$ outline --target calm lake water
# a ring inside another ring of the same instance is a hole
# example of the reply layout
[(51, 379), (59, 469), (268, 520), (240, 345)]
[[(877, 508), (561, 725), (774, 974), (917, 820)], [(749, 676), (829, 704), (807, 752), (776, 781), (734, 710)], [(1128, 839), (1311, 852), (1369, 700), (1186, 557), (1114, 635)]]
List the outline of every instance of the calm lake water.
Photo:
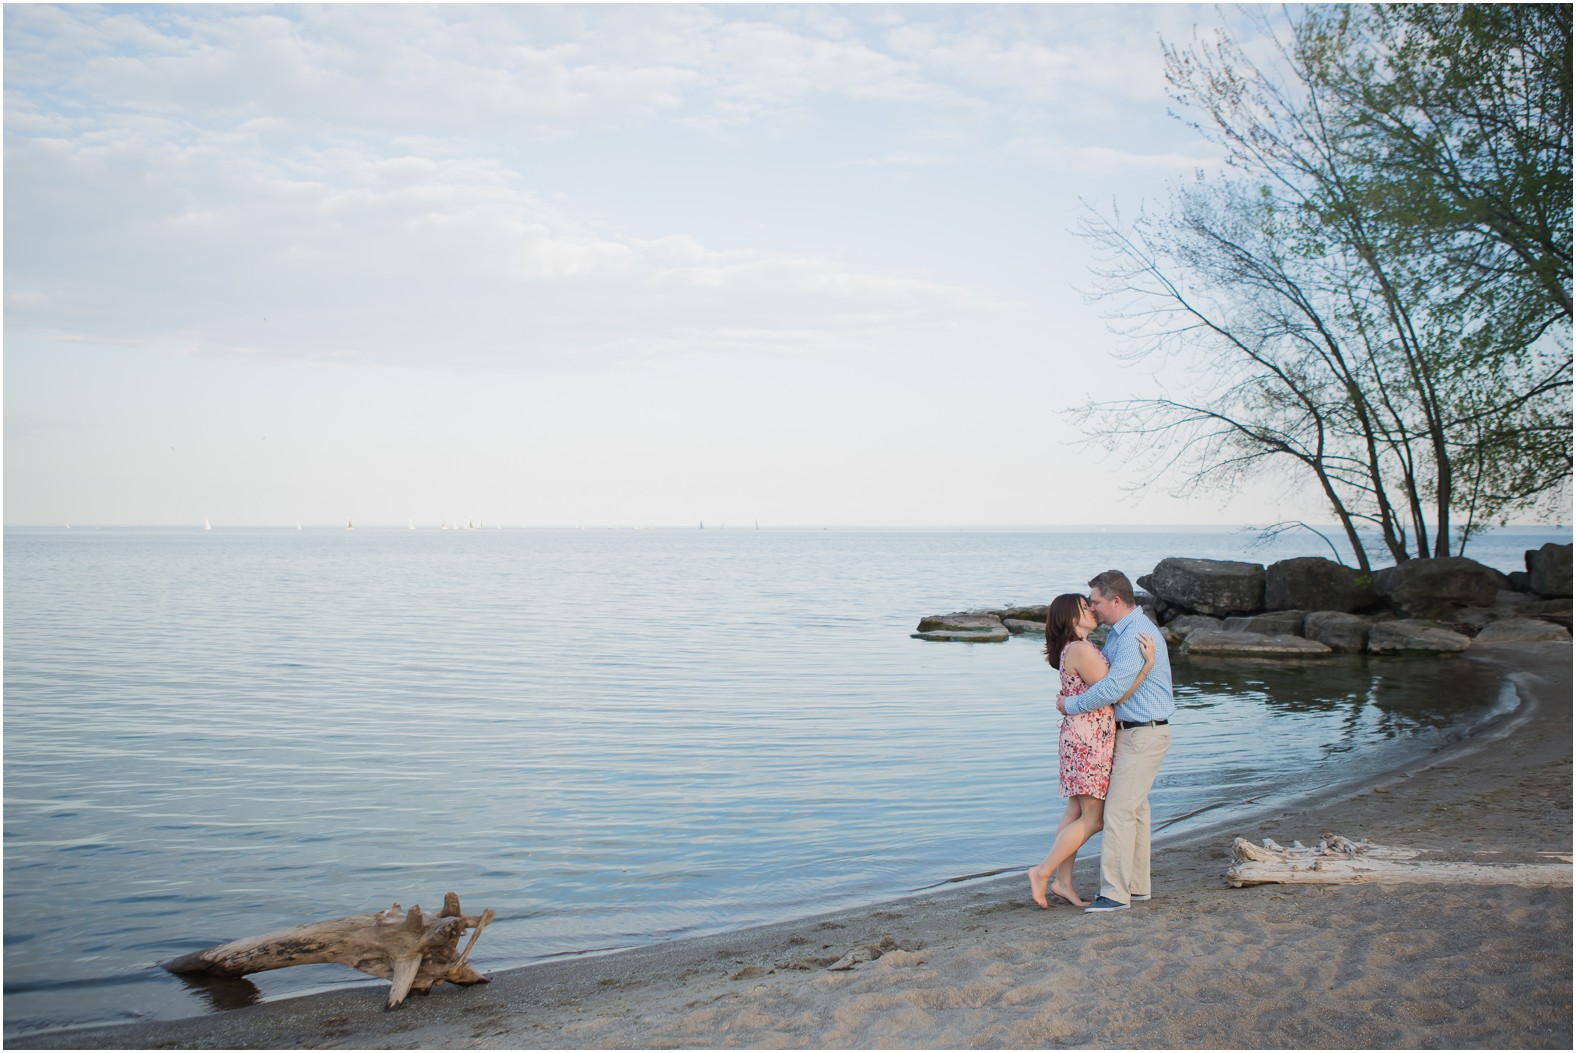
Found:
[[(220, 986), (191, 986), (156, 967), (161, 959), (305, 921), (418, 903), (434, 908), (451, 888), (469, 911), (498, 910), (473, 957), (483, 971), (701, 934), (887, 899), (964, 875), (1028, 865), (1043, 853), (1057, 818), (1055, 678), (1033, 637), (996, 645), (931, 644), (908, 638), (919, 616), (977, 606), (1044, 602), (1110, 565), (1137, 577), (1169, 554), (1255, 561), (1329, 553), (1312, 535), (1253, 551), (1235, 532), (723, 530), (83, 529), (7, 529), (4, 554), (5, 1024), (8, 1036), (91, 1023), (187, 1015), (369, 979), (337, 966), (297, 968)], [(1493, 716), (1459, 662), (1348, 659), (1260, 666), (1176, 662), (1180, 715), (1153, 801), (1157, 820), (1186, 816), (1172, 830), (1407, 761)], [(1522, 551), (1570, 532), (1501, 531), (1468, 553), (1503, 570), (1522, 569)]]

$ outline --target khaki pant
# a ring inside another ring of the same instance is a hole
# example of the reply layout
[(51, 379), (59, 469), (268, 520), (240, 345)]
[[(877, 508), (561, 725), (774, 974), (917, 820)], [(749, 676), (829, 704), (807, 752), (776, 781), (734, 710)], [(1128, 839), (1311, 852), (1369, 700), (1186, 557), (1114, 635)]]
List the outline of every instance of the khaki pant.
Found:
[(1170, 726), (1144, 726), (1118, 731), (1112, 772), (1104, 810), (1101, 860), (1102, 896), (1123, 903), (1129, 903), (1131, 895), (1149, 895), (1151, 891), (1150, 858), (1151, 819), (1148, 795), (1171, 742)]

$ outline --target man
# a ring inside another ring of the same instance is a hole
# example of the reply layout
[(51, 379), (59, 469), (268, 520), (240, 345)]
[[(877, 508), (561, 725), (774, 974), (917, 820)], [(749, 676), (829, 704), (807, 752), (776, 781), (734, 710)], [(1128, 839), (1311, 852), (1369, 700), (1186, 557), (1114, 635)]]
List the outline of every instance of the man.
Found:
[(1102, 651), (1110, 665), (1110, 673), (1080, 694), (1057, 700), (1063, 714), (1087, 712), (1114, 703), (1131, 687), (1143, 665), (1137, 636), (1147, 633), (1155, 642), (1155, 661), (1147, 677), (1129, 699), (1114, 708), (1117, 730), (1113, 767), (1105, 806), (1101, 861), (1101, 894), (1085, 911), (1104, 912), (1127, 909), (1131, 902), (1151, 899), (1150, 854), (1151, 821), (1148, 795), (1171, 742), (1169, 719), (1175, 709), (1168, 652), (1162, 635), (1135, 604), (1132, 584), (1122, 572), (1108, 569), (1090, 580), (1090, 608), (1100, 623), (1111, 627)]

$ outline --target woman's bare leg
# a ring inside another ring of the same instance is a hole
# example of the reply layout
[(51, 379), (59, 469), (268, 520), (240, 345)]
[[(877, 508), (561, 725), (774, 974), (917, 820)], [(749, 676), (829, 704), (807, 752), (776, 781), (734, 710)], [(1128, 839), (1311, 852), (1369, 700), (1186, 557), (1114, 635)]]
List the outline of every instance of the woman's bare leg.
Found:
[(1088, 905), (1074, 891), (1071, 879), (1071, 868), (1078, 849), (1103, 828), (1103, 801), (1095, 797), (1081, 795), (1072, 799), (1079, 804), (1078, 815), (1074, 821), (1066, 824), (1061, 828), (1049, 854), (1037, 869), (1049, 879), (1054, 873), (1056, 880), (1049, 883), (1049, 891), (1076, 906)]
[[(1056, 873), (1056, 866), (1051, 864), (1055, 854), (1055, 846), (1061, 844), (1064, 832), (1071, 826), (1079, 822), (1084, 811), (1081, 802), (1089, 798), (1076, 796), (1069, 799), (1057, 829), (1057, 835), (1051, 852), (1041, 864), (1027, 871), (1034, 900), (1042, 908), (1048, 908), (1049, 904), (1046, 898), (1046, 891), (1049, 884), (1055, 893), (1076, 903), (1076, 897), (1068, 897), (1061, 889), (1071, 889), (1070, 860), (1066, 876)], [(1058, 879), (1052, 882), (1053, 875)]]
[[(1086, 906), (1087, 902), (1080, 899), (1073, 890), (1073, 875), (1074, 859), (1070, 855), (1056, 870), (1049, 886), (1053, 894), (1060, 897), (1076, 906)], [(1057, 834), (1059, 840), (1067, 827), (1082, 820), (1085, 809), (1082, 800), (1075, 795), (1073, 802), (1078, 804), (1077, 815), (1072, 814), (1072, 809), (1068, 810), (1058, 828)]]

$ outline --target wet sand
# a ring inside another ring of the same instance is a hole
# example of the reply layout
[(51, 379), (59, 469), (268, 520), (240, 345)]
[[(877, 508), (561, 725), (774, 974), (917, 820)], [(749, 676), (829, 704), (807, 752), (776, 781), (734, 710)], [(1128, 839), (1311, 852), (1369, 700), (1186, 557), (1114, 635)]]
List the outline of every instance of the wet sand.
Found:
[[(1232, 837), (1313, 842), (1326, 832), (1423, 850), (1425, 859), (1494, 863), (1569, 861), (1572, 844), (1572, 647), (1559, 642), (1476, 648), (1461, 659), (1500, 670), (1521, 698), (1516, 711), (1476, 736), (1328, 798), (1156, 844), (1154, 900), (1123, 912), (1088, 916), (1068, 905), (1037, 909), (1021, 874), (865, 908), (727, 934), (498, 973), (491, 984), (463, 989), (445, 985), (391, 1013), (383, 1011), (381, 985), (301, 998), (193, 1019), (80, 1030), (12, 1039), (7, 1048), (1420, 1048), (1572, 1048), (1572, 888), (1502, 885), (1225, 886)], [(873, 945), (881, 955), (845, 971), (826, 968), (849, 953)], [(1080, 892), (1093, 893), (1094, 863), (1079, 862)], [(476, 965), (486, 968), (484, 936)]]

